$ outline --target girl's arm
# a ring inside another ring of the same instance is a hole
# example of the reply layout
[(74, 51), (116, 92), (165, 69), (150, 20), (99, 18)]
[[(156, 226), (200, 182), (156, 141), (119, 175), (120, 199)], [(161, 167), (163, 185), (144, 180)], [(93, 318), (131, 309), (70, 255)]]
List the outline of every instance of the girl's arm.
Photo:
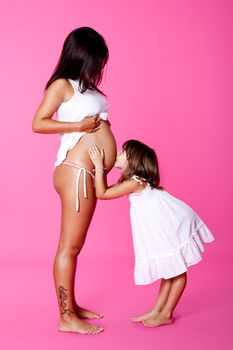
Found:
[(91, 117), (87, 117), (79, 122), (64, 122), (52, 119), (52, 117), (59, 107), (62, 102), (64, 101), (65, 93), (69, 87), (69, 83), (64, 79), (57, 79), (46, 89), (42, 100), (39, 106), (36, 111), (35, 115), (32, 122), (32, 131), (38, 133), (52, 133), (75, 132), (81, 131), (90, 132), (96, 131), (96, 129), (100, 123), (100, 119), (98, 115)]
[(106, 182), (106, 177), (104, 174), (104, 153), (102, 149), (101, 152), (96, 145), (92, 145), (89, 149), (89, 154), (95, 166), (95, 183), (96, 197), (100, 199), (110, 199), (117, 198), (122, 196), (133, 192), (137, 190), (140, 184), (133, 180), (127, 180), (122, 183), (113, 185), (114, 186), (107, 187)]

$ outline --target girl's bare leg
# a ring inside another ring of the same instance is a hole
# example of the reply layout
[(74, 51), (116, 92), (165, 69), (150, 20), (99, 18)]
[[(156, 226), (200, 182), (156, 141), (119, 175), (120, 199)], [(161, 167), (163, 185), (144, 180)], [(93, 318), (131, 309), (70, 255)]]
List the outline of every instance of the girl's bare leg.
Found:
[(162, 279), (160, 285), (159, 293), (155, 304), (151, 310), (147, 312), (142, 315), (134, 317), (131, 320), (134, 322), (141, 322), (149, 319), (154, 318), (159, 314), (165, 305), (167, 301), (169, 293), (171, 288), (172, 280), (170, 279), (164, 280), (166, 279)]
[(161, 312), (157, 316), (147, 320), (143, 321), (144, 326), (150, 327), (154, 327), (172, 323), (173, 321), (173, 312), (177, 304), (181, 297), (186, 286), (187, 280), (187, 274), (186, 272), (173, 278), (172, 279), (172, 283), (170, 291), (168, 296), (167, 301)]
[(56, 169), (54, 179), (55, 188), (60, 196), (62, 213), (61, 218), (61, 229), (60, 238), (54, 264), (54, 279), (58, 301), (60, 311), (59, 330), (80, 333), (99, 333), (104, 329), (95, 325), (82, 321), (77, 311), (79, 306), (75, 303), (74, 287), (77, 258), (82, 248), (85, 241), (87, 232), (96, 204), (96, 199), (91, 176), (87, 174), (87, 186), (88, 198), (84, 198), (83, 193), (83, 173), (80, 177), (79, 196), (80, 209), (79, 212), (75, 211), (75, 180), (78, 169), (69, 165), (62, 165), (63, 169)]

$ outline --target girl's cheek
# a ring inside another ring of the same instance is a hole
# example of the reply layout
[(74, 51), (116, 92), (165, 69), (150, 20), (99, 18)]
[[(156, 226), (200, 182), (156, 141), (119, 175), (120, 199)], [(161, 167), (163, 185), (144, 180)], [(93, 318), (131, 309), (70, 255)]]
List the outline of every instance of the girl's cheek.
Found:
[(116, 167), (121, 168), (122, 164), (122, 161), (120, 157), (117, 157), (114, 165)]
[(125, 159), (124, 164), (124, 165), (125, 170), (128, 166), (128, 162), (127, 159)]

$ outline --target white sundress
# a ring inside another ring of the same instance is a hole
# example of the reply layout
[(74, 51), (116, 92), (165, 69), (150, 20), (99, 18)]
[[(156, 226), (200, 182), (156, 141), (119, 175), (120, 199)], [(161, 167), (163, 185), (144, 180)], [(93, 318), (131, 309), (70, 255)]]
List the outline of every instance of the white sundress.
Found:
[[(149, 284), (161, 278), (167, 279), (181, 274), (185, 272), (189, 266), (196, 264), (201, 261), (202, 257), (201, 253), (205, 250), (202, 243), (211, 243), (215, 238), (203, 221), (192, 208), (182, 201), (170, 194), (166, 190), (152, 189), (148, 183), (146, 188), (137, 193), (132, 193), (128, 195), (130, 202), (130, 215), (132, 230), (133, 243), (135, 256), (134, 279), (136, 285), (142, 285)], [(135, 180), (141, 182), (138, 177), (132, 176)]]

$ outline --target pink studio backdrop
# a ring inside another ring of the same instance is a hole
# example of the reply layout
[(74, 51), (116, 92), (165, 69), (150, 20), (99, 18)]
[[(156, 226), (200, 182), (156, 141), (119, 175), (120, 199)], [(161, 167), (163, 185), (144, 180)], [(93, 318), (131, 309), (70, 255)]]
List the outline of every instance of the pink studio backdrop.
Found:
[[(54, 323), (58, 316), (52, 277), (52, 264), (59, 236), (60, 218), (60, 203), (52, 182), (54, 164), (59, 143), (59, 134), (36, 134), (31, 131), (32, 118), (42, 98), (44, 87), (56, 64), (65, 38), (70, 31), (79, 26), (92, 26), (104, 36), (109, 47), (110, 57), (102, 87), (108, 96), (110, 105), (110, 119), (119, 147), (125, 139), (136, 138), (154, 147), (158, 155), (161, 172), (161, 183), (171, 193), (187, 203), (201, 216), (216, 238), (214, 243), (207, 245), (201, 264), (190, 269), (190, 285), (202, 285), (209, 280), (209, 286), (196, 293), (191, 287), (180, 307), (180, 314), (193, 311), (192, 303), (204, 306), (208, 299), (213, 308), (216, 299), (209, 299), (208, 289), (216, 288), (216, 276), (224, 280), (218, 284), (228, 287), (224, 276), (228, 275), (233, 243), (231, 210), (232, 206), (232, 112), (232, 2), (225, 0), (210, 1), (206, 0), (118, 1), (33, 1), (23, 0), (19, 2), (3, 1), (1, 7), (1, 138), (1, 263), (4, 279), (2, 290), (2, 308), (6, 313), (3, 340), (8, 349), (20, 344), (25, 349), (46, 348), (46, 344), (56, 344), (57, 349), (64, 348), (61, 344), (77, 346), (77, 339), (73, 335), (57, 334)], [(126, 197), (111, 201), (99, 201), (79, 262), (77, 292), (89, 307), (115, 315), (98, 323), (109, 327), (105, 334), (87, 338), (79, 337), (82, 345), (107, 348), (123, 346), (114, 328), (120, 326), (123, 335), (138, 350), (146, 340), (154, 344), (155, 338), (165, 350), (176, 338), (180, 348), (177, 324), (176, 335), (166, 339), (167, 327), (156, 330), (157, 339), (152, 330), (145, 330), (123, 320), (150, 307), (155, 297), (155, 285), (144, 287), (135, 287), (133, 279), (133, 250), (129, 217), (129, 203)], [(29, 328), (27, 333), (19, 332), (12, 338), (8, 332), (15, 309)], [(214, 347), (223, 336), (225, 342), (229, 340), (219, 324), (218, 332), (209, 334), (202, 345)], [(39, 322), (34, 329), (25, 308), (31, 311), (31, 305), (36, 303), (36, 314), (29, 315)], [(109, 183), (116, 180), (120, 174), (114, 169), (109, 177)], [(185, 333), (191, 335), (192, 325), (188, 325)], [(212, 315), (205, 310), (202, 318), (206, 317)], [(218, 312), (223, 312), (220, 304)], [(182, 334), (184, 325), (180, 324)], [(120, 307), (116, 300), (121, 300)]]

